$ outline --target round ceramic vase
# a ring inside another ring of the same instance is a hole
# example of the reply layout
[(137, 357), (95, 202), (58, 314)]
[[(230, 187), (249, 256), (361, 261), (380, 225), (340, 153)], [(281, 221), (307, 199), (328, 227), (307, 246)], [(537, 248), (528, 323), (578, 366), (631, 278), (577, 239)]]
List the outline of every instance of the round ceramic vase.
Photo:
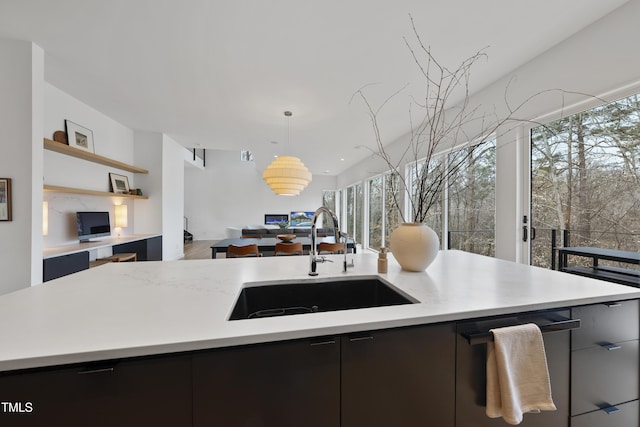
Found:
[(403, 223), (394, 230), (390, 237), (390, 248), (394, 257), (401, 266), (403, 270), (418, 272), (423, 271), (431, 264), (438, 254), (440, 244), (439, 239), (435, 231), (426, 225), (421, 223)]

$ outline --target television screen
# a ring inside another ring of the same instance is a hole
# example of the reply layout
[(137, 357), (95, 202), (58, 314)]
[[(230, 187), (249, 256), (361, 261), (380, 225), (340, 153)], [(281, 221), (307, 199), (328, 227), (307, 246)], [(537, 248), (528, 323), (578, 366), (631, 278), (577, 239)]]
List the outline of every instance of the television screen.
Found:
[(78, 239), (82, 242), (97, 238), (111, 235), (109, 216), (109, 212), (77, 212), (76, 215), (77, 223)]
[(311, 211), (312, 212), (306, 211), (292, 211), (290, 215), (290, 223), (291, 227), (312, 227), (312, 220), (315, 212)]
[(277, 224), (284, 223), (288, 223), (290, 217), (286, 214), (265, 214), (264, 219), (264, 224), (267, 225)]

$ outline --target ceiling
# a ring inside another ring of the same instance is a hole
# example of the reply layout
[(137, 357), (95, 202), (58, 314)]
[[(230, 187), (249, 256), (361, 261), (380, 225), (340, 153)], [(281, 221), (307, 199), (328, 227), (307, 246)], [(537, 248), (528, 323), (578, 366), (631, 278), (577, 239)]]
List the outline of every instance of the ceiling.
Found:
[[(419, 93), (419, 75), (403, 37), (414, 43), (410, 14), (422, 39), (441, 63), (454, 67), (484, 47), (489, 58), (474, 65), (471, 91), (479, 90), (625, 3), (627, 0), (457, 0), (316, 0), (0, 0), (0, 37), (33, 41), (45, 50), (45, 80), (132, 129), (163, 132), (185, 146), (221, 149), (251, 149), (258, 167), (265, 167), (277, 153), (299, 155), (313, 173), (335, 175), (370, 154), (358, 146), (374, 144), (372, 127), (363, 101), (351, 97), (364, 85), (368, 99), (376, 106), (400, 89), (406, 88), (387, 105), (381, 118), (383, 139), (389, 142), (408, 131), (407, 113), (411, 94)], [(293, 111), (288, 135), (284, 110)]]

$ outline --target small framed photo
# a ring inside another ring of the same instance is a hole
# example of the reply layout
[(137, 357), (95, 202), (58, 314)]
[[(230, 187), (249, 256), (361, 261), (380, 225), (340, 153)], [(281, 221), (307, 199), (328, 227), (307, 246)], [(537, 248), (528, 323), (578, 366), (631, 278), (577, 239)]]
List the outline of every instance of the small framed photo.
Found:
[(94, 148), (93, 134), (91, 130), (83, 127), (69, 120), (65, 120), (65, 124), (68, 144), (69, 146), (86, 151), (93, 153), (95, 153)]
[(130, 190), (128, 179), (128, 177), (126, 176), (113, 173), (109, 173), (110, 180), (111, 184), (111, 191), (118, 194), (129, 194)]
[(0, 221), (12, 221), (11, 190), (11, 178), (0, 178)]

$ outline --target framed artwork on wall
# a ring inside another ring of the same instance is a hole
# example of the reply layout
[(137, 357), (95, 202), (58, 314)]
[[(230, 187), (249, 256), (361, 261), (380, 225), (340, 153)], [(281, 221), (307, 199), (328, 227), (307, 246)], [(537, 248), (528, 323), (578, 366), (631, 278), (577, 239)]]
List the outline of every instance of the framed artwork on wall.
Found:
[(129, 194), (130, 190), (128, 179), (128, 177), (126, 176), (113, 173), (109, 173), (110, 180), (111, 184), (111, 192), (119, 194)]
[(0, 178), (0, 221), (12, 221), (11, 196), (12, 198), (11, 189), (11, 178)]
[(93, 134), (91, 130), (83, 127), (69, 120), (65, 120), (65, 124), (67, 137), (67, 141), (69, 146), (86, 151), (93, 153), (95, 153), (94, 148)]
[(312, 227), (312, 220), (315, 213), (314, 211), (292, 211), (290, 214), (290, 223), (291, 227)]

